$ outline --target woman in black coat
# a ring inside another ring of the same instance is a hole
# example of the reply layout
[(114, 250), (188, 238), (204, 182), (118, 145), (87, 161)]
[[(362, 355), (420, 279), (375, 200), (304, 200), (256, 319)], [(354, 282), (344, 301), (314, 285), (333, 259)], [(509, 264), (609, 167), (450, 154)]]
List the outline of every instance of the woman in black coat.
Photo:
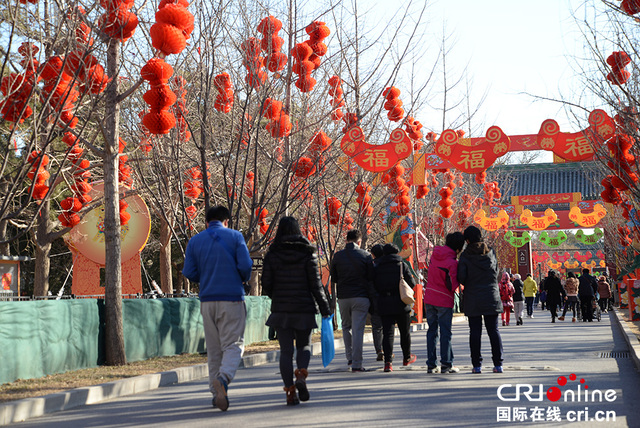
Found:
[[(311, 355), (311, 333), (317, 326), (315, 316), (319, 310), (323, 317), (331, 316), (330, 306), (321, 281), (316, 250), (302, 234), (297, 220), (292, 217), (283, 217), (280, 221), (274, 240), (264, 258), (262, 274), (262, 292), (272, 299), (271, 313), (265, 325), (275, 328), (280, 346), (280, 370), (287, 398), (287, 405), (294, 405), (309, 399), (309, 393), (306, 385), (307, 371)], [(294, 371), (293, 367), (294, 339), (295, 341), (297, 370), (295, 370), (296, 382), (293, 381)]]
[(552, 318), (551, 322), (554, 323), (557, 316), (557, 307), (562, 304), (566, 295), (566, 293), (561, 283), (554, 270), (550, 270), (544, 283), (546, 292), (546, 304), (548, 309), (551, 313)]
[(400, 341), (403, 354), (403, 365), (407, 366), (416, 361), (416, 356), (411, 353), (411, 341), (409, 328), (411, 307), (402, 302), (399, 290), (399, 284), (401, 275), (411, 288), (415, 287), (414, 278), (400, 255), (398, 247), (393, 244), (386, 244), (383, 248), (383, 256), (376, 259), (374, 283), (374, 287), (377, 293), (376, 309), (382, 320), (383, 336), (382, 343), (385, 363), (384, 372), (392, 372), (392, 360), (395, 325), (397, 323), (400, 334)]

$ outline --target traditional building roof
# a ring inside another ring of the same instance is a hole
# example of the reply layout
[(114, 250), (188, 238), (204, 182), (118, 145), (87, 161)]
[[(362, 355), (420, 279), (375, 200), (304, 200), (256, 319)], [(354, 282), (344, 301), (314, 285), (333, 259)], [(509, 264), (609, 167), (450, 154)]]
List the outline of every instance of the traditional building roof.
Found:
[(594, 162), (574, 162), (576, 163), (555, 164), (551, 163), (537, 164), (503, 165), (487, 170), (487, 181), (499, 181), (503, 202), (508, 204), (511, 197), (516, 196), (535, 195), (578, 192), (582, 194), (582, 200), (599, 200), (603, 189), (600, 183), (605, 176), (599, 164)]

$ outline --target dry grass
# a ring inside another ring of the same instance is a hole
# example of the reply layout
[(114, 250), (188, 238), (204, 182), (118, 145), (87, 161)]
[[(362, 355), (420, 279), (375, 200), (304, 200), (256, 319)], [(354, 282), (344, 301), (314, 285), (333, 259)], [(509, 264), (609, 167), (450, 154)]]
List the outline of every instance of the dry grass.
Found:
[[(148, 360), (129, 363), (124, 366), (103, 366), (66, 372), (35, 379), (20, 379), (10, 383), (0, 385), (0, 403), (28, 398), (37, 397), (76, 388), (91, 386), (126, 378), (166, 371), (177, 368), (206, 363), (207, 359), (206, 355), (196, 354), (183, 354), (174, 356), (153, 358)], [(270, 341), (257, 343), (247, 346), (245, 350), (245, 355), (270, 351), (279, 349), (278, 341)], [(319, 334), (315, 334), (312, 339), (314, 342), (319, 341)], [(341, 331), (335, 331), (336, 338), (341, 337)]]

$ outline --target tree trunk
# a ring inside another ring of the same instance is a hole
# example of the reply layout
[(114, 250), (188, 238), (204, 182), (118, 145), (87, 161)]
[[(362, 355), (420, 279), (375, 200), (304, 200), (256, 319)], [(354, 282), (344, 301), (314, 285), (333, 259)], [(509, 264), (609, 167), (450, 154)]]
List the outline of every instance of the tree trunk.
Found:
[(118, 170), (119, 160), (119, 132), (118, 71), (120, 59), (120, 42), (116, 39), (110, 39), (107, 54), (107, 74), (111, 81), (106, 89), (106, 102), (105, 139), (103, 159), (104, 183), (104, 226), (106, 259), (105, 260), (105, 356), (107, 365), (126, 365), (122, 313), (122, 294), (121, 251), (119, 205)]
[(9, 243), (7, 242), (5, 243), (1, 243), (2, 241), (6, 240), (7, 236), (7, 229), (8, 221), (4, 220), (3, 219), (0, 223), (0, 256), (9, 256)]
[(159, 257), (160, 269), (161, 289), (164, 294), (173, 294), (172, 272), (171, 257), (172, 254), (171, 249), (171, 242), (172, 234), (169, 225), (161, 215), (160, 226), (160, 238), (159, 238), (161, 246)]
[(47, 296), (49, 289), (50, 257), (51, 243), (49, 237), (49, 221), (50, 203), (48, 199), (42, 203), (41, 211), (38, 215), (35, 237), (35, 266), (34, 289), (34, 296)]

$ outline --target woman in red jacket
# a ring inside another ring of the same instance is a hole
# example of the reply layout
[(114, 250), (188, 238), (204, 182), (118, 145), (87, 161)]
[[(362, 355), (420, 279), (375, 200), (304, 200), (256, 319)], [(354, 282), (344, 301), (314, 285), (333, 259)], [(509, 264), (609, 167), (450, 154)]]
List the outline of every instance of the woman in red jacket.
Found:
[[(455, 373), (460, 370), (453, 366), (453, 353), (451, 345), (453, 308), (454, 304), (454, 294), (459, 286), (457, 279), (457, 257), (464, 245), (464, 235), (458, 231), (447, 235), (445, 239), (445, 246), (438, 246), (434, 248), (429, 264), (424, 298), (425, 306), (425, 314), (428, 323), (427, 340), (427, 373)], [(436, 344), (439, 332), (440, 342), (441, 367), (439, 370), (436, 363), (437, 360)]]

